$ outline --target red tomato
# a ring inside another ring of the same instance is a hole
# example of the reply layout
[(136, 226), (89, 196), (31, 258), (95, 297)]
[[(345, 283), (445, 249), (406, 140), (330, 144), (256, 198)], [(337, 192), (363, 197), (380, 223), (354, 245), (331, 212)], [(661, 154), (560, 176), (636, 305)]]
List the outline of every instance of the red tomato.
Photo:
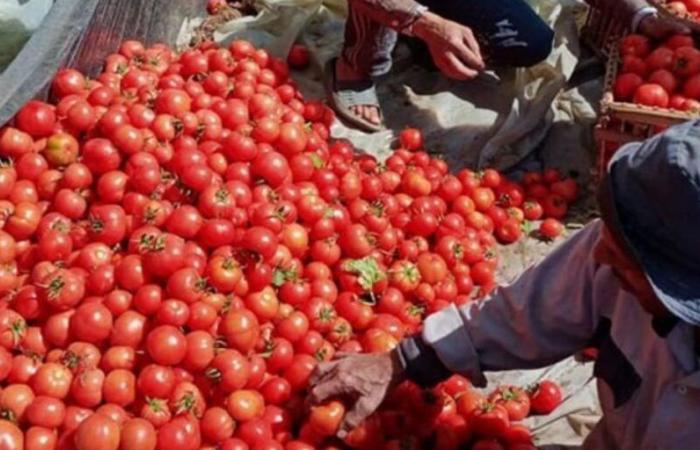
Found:
[(508, 414), (508, 418), (512, 421), (519, 421), (525, 418), (529, 414), (530, 408), (530, 400), (526, 392), (522, 389), (512, 386), (501, 386), (494, 391), (489, 397), (489, 402), (503, 406)]
[(401, 131), (399, 138), (400, 143), (402, 147), (410, 151), (415, 151), (421, 149), (423, 146), (423, 139), (422, 134), (419, 129), (411, 128), (406, 128)]
[(549, 218), (543, 221), (539, 227), (539, 231), (542, 236), (547, 239), (553, 239), (557, 237), (562, 234), (564, 230), (564, 227), (557, 219)]
[(669, 101), (669, 94), (661, 85), (652, 83), (641, 84), (635, 91), (634, 96), (634, 102), (640, 104), (648, 106), (654, 106), (662, 108), (667, 108)]
[(121, 428), (120, 439), (120, 444), (119, 448), (122, 450), (154, 450), (157, 443), (157, 436), (153, 425), (145, 419), (139, 418), (133, 418), (124, 422)]
[(309, 420), (309, 424), (312, 429), (321, 436), (330, 436), (335, 435), (345, 414), (345, 407), (340, 401), (332, 401), (324, 405), (315, 406), (311, 410)]
[(560, 386), (553, 381), (545, 380), (540, 382), (530, 394), (531, 407), (533, 412), (537, 414), (548, 414), (554, 410), (562, 401), (562, 394)]
[(648, 55), (651, 49), (651, 44), (648, 38), (644, 36), (636, 34), (631, 34), (624, 37), (620, 42), (620, 54), (623, 56), (630, 55), (640, 57), (644, 57)]
[[(675, 92), (678, 86), (678, 82), (675, 76), (668, 70), (662, 69), (653, 71), (648, 78), (648, 82), (651, 83), (657, 84), (663, 88), (667, 93), (671, 94)], [(688, 95), (685, 89), (687, 82), (684, 86), (684, 93)]]
[(150, 357), (157, 363), (163, 365), (175, 365), (182, 361), (186, 355), (187, 345), (187, 341), (183, 333), (176, 328), (170, 325), (162, 325), (152, 330), (148, 335), (146, 339), (146, 348)]
[(700, 70), (700, 51), (691, 46), (678, 47), (674, 52), (672, 71), (679, 77), (689, 77), (697, 74)]
[(476, 432), (482, 435), (492, 437), (502, 437), (510, 425), (507, 409), (502, 406), (491, 403), (484, 403), (479, 406), (470, 413), (470, 418), (475, 428)]
[(291, 49), (287, 58), (287, 62), (291, 68), (301, 70), (309, 66), (310, 56), (308, 49), (304, 46), (300, 44), (294, 44)]
[(76, 450), (87, 450), (97, 448), (108, 450), (115, 450), (119, 449), (120, 435), (119, 425), (113, 420), (104, 414), (96, 413), (84, 420), (78, 427), (74, 436), (74, 442)]

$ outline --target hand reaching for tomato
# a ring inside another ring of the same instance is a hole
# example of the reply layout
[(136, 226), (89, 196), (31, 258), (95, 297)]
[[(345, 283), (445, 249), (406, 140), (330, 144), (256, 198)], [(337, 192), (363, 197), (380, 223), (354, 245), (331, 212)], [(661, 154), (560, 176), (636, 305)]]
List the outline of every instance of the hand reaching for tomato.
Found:
[(352, 399), (354, 403), (349, 407), (338, 429), (338, 437), (342, 439), (353, 429), (378, 409), (386, 397), (391, 388), (399, 383), (403, 377), (403, 370), (396, 352), (350, 355), (342, 355), (336, 360), (318, 365), (310, 380), (311, 389), (308, 401), (312, 404), (318, 404), (332, 398)]

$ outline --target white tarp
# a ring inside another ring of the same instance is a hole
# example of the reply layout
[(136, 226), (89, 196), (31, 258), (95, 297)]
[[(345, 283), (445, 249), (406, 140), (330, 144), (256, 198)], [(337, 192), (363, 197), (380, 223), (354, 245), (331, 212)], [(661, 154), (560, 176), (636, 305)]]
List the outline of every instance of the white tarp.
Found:
[(37, 29), (51, 7), (53, 2), (52, 0), (31, 0), (27, 1), (11, 0), (0, 0), (0, 72), (2, 72), (12, 61), (22, 48), (31, 35), (33, 31)]

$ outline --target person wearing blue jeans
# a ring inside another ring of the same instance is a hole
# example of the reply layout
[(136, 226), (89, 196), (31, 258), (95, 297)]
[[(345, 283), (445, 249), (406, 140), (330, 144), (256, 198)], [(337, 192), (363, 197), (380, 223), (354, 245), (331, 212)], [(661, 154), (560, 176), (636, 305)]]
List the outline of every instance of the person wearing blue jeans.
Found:
[[(393, 50), (399, 33), (412, 38), (411, 42), (427, 48), (435, 65), (446, 76), (459, 80), (471, 80), (488, 66), (529, 67), (545, 59), (551, 51), (554, 34), (547, 24), (532, 10), (525, 0), (423, 0), (419, 3), (414, 0), (349, 0), (349, 14), (346, 25), (344, 46), (339, 57), (329, 61), (326, 71), (326, 89), (331, 105), (346, 122), (366, 131), (376, 131), (382, 128), (382, 118), (373, 78), (386, 74), (391, 68)], [(643, 0), (597, 0), (613, 2), (621, 20), (631, 24), (631, 28), (656, 37), (673, 32), (684, 32), (683, 27), (658, 17), (655, 9)]]

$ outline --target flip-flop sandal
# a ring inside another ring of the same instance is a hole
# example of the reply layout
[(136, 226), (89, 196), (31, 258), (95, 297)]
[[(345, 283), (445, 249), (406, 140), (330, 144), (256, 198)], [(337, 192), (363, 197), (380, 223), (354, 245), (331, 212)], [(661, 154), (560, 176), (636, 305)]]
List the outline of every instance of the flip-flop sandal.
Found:
[[(330, 105), (339, 116), (351, 125), (364, 131), (373, 132), (379, 131), (384, 128), (381, 110), (374, 83), (370, 80), (357, 81), (337, 82), (335, 74), (335, 63), (338, 58), (332, 58), (326, 65), (324, 75), (324, 84), (328, 100)], [(354, 114), (351, 108), (355, 106), (375, 106), (379, 109), (380, 119), (380, 123), (376, 124)]]

